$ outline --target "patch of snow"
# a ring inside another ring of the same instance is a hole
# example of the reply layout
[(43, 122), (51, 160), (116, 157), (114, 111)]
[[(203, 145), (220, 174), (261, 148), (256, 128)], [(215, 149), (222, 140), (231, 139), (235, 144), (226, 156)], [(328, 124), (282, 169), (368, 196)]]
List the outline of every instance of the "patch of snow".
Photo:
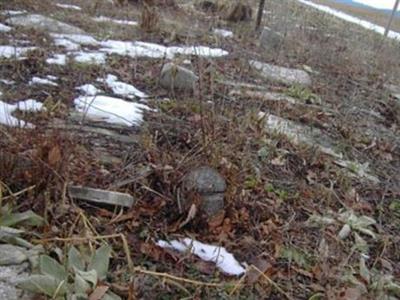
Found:
[(394, 6), (394, 0), (354, 0), (352, 1), (356, 2), (369, 6), (379, 9), (388, 9), (392, 10)]
[(43, 78), (37, 77), (32, 77), (32, 78), (29, 83), (29, 85), (36, 85), (34, 84), (45, 85), (58, 86), (58, 84), (54, 82), (50, 79)]
[(97, 95), (99, 96), (81, 96), (75, 99), (74, 101), (77, 111), (83, 113), (90, 119), (99, 120), (109, 123), (124, 125), (128, 126), (139, 125), (143, 122), (143, 110), (149, 110), (148, 106), (141, 104), (129, 102), (122, 99), (106, 96)]
[(220, 57), (228, 55), (228, 52), (224, 50), (216, 48), (211, 48), (203, 46), (198, 46), (168, 47), (161, 45), (153, 43), (141, 42), (140, 41), (134, 42), (125, 41), (107, 40), (108, 41), (103, 41), (99, 44), (104, 47), (99, 50), (111, 54), (116, 54), (129, 56), (133, 58), (139, 57), (160, 58), (165, 58), (163, 57), (172, 58), (177, 54), (188, 55), (193, 55), (209, 57)]
[(67, 57), (65, 54), (55, 54), (53, 57), (49, 58), (46, 59), (46, 63), (51, 64), (62, 65), (66, 65)]
[(13, 16), (27, 13), (27, 11), (25, 10), (6, 10), (1, 12), (1, 15), (9, 16)]
[(106, 60), (106, 54), (101, 52), (89, 52), (82, 51), (74, 53), (74, 60), (79, 63), (97, 64), (102, 65), (100, 64), (105, 64)]
[(0, 24), (0, 32), (8, 32), (12, 30), (12, 28), (8, 26), (1, 23)]
[(29, 123), (14, 117), (12, 113), (18, 110), (23, 111), (31, 111), (36, 112), (44, 109), (43, 104), (32, 99), (27, 100), (18, 102), (17, 104), (10, 104), (0, 101), (0, 124), (15, 127), (26, 127), (33, 128), (34, 126)]
[(114, 94), (132, 99), (136, 97), (143, 98), (147, 98), (148, 96), (144, 93), (137, 89), (132, 85), (125, 83), (121, 81), (118, 81), (118, 78), (114, 75), (108, 74), (105, 79), (99, 78), (98, 81), (104, 83), (110, 88), (111, 88), (114, 93)]
[(108, 17), (102, 16), (97, 17), (93, 18), (94, 21), (99, 22), (111, 22), (117, 24), (124, 25), (128, 25), (137, 26), (139, 22), (126, 20), (113, 19)]
[(216, 246), (205, 244), (189, 238), (187, 238), (180, 240), (175, 240), (168, 242), (169, 241), (160, 240), (156, 243), (159, 247), (166, 248), (174, 249), (179, 252), (184, 252), (189, 251), (199, 257), (203, 260), (209, 262), (214, 262), (219, 269), (226, 274), (239, 276), (246, 272), (245, 268), (237, 261), (231, 253), (230, 253), (223, 247)]
[(214, 28), (213, 33), (216, 35), (226, 38), (233, 37), (233, 32), (228, 30), (222, 29), (215, 29)]
[(56, 6), (62, 8), (68, 9), (79, 10), (80, 12), (81, 8), (81, 7), (74, 5), (64, 4), (56, 3)]
[(58, 80), (58, 77), (51, 75), (47, 75), (46, 78), (53, 81)]
[[(85, 34), (70, 34), (56, 33), (52, 33), (51, 36), (55, 39), (67, 40), (74, 43), (81, 45), (88, 45), (95, 46), (99, 43), (93, 36)], [(70, 49), (73, 50), (75, 49)]]
[(63, 47), (68, 50), (71, 51), (77, 50), (80, 49), (80, 45), (69, 40), (64, 38), (55, 38), (54, 41), (54, 43), (56, 46)]
[(11, 80), (4, 79), (0, 79), (0, 82), (7, 85), (11, 85), (15, 84), (15, 81)]
[(85, 84), (83, 85), (76, 88), (76, 89), (82, 92), (83, 92), (84, 95), (89, 96), (93, 96), (97, 95), (103, 91), (99, 89), (92, 84)]
[[(382, 34), (384, 34), (385, 30), (385, 28), (381, 26), (372, 23), (358, 18), (342, 12), (338, 10), (330, 8), (330, 7), (323, 5), (316, 4), (308, 0), (296, 0), (298, 1), (306, 5), (307, 5), (324, 12), (335, 16), (341, 19), (358, 25), (364, 28), (375, 31), (376, 32)], [(400, 39), (400, 33), (392, 31), (391, 30), (387, 36), (393, 39)]]
[(36, 47), (17, 47), (6, 45), (2, 46), (0, 46), (0, 58), (22, 58), (22, 55), (26, 54), (29, 51), (36, 49)]

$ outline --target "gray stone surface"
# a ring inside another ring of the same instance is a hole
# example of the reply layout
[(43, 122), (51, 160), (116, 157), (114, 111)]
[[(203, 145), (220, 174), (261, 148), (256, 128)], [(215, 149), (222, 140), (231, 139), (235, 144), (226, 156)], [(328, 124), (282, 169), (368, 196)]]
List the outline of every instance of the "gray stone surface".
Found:
[(311, 86), (312, 82), (311, 78), (308, 73), (302, 70), (296, 69), (292, 69), (278, 66), (257, 61), (251, 60), (250, 65), (255, 69), (260, 72), (261, 76), (271, 81), (282, 83), (286, 85), (292, 85)]
[(29, 264), (25, 263), (20, 265), (6, 266), (0, 266), (0, 299), (9, 300), (24, 300), (33, 299), (32, 295), (29, 294), (17, 288), (16, 287), (17, 281), (25, 277), (29, 277), (28, 270)]
[(190, 190), (194, 190), (201, 194), (205, 194), (220, 193), (226, 191), (226, 184), (225, 180), (214, 168), (206, 167), (200, 167), (190, 172), (184, 177), (183, 181), (183, 185), (185, 189)]
[(170, 90), (184, 90), (191, 91), (194, 89), (195, 85), (198, 80), (198, 76), (197, 76), (190, 70), (186, 68), (176, 65), (172, 63), (166, 63), (162, 69), (160, 79), (160, 85), (164, 88)]
[(47, 32), (59, 33), (70, 34), (84, 34), (85, 32), (79, 28), (62, 22), (42, 15), (36, 14), (30, 14), (26, 15), (12, 17), (7, 19), (6, 22), (13, 25), (34, 28), (39, 30), (43, 30)]
[(261, 47), (268, 51), (273, 51), (279, 49), (279, 48), (282, 44), (283, 40), (283, 36), (281, 33), (274, 31), (267, 27), (264, 27), (261, 33), (259, 41)]
[[(185, 175), (182, 182), (182, 186), (185, 192), (197, 192), (201, 197), (201, 210), (209, 216), (214, 215), (224, 208), (224, 193), (226, 189), (226, 182), (224, 178), (214, 169), (209, 167), (199, 167)], [(186, 198), (184, 206), (189, 207), (191, 199)]]
[(130, 208), (134, 204), (134, 200), (132, 196), (128, 194), (110, 191), (91, 188), (87, 187), (77, 186), (68, 186), (68, 192), (72, 198), (79, 199), (96, 203), (101, 204), (113, 205), (117, 206), (121, 206)]

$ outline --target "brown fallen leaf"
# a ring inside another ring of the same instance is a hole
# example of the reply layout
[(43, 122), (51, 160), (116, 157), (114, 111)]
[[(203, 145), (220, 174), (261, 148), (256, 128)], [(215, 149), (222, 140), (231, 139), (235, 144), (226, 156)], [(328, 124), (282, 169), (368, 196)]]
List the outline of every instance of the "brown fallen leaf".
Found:
[(93, 292), (89, 297), (89, 300), (101, 300), (106, 293), (108, 291), (109, 287), (104, 285), (99, 285), (101, 286), (97, 286)]
[(48, 156), (48, 161), (49, 165), (53, 167), (57, 166), (59, 162), (60, 162), (62, 158), (61, 156), (61, 152), (60, 147), (56, 145), (49, 151)]
[[(261, 258), (257, 258), (255, 262), (252, 264), (258, 269), (252, 268), (251, 267), (247, 273), (247, 280), (249, 284), (253, 284), (257, 282), (261, 275), (266, 272), (269, 268), (272, 268), (272, 265), (266, 261), (267, 260)], [(262, 273), (258, 272), (261, 271)]]
[(338, 297), (335, 299), (340, 300), (358, 300), (362, 299), (362, 291), (361, 293), (360, 289), (354, 288), (345, 288), (345, 289), (340, 291)]

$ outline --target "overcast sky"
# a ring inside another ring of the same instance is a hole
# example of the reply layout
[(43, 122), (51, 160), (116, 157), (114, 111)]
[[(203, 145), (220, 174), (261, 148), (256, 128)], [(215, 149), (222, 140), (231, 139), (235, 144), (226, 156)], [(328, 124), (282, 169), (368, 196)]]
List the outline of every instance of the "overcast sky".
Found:
[(361, 3), (367, 5), (380, 9), (393, 9), (395, 1), (396, 0), (352, 0), (355, 2)]

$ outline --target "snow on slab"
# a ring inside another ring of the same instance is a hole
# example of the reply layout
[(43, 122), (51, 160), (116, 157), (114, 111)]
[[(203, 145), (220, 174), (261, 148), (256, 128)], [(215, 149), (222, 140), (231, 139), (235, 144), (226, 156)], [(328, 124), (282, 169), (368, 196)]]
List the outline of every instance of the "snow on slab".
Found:
[(88, 96), (94, 96), (99, 94), (103, 92), (103, 91), (99, 89), (95, 86), (92, 84), (85, 84), (75, 88), (80, 91), (85, 95)]
[(227, 51), (217, 48), (212, 48), (204, 46), (187, 46), (179, 47), (175, 46), (169, 47), (153, 43), (141, 42), (140, 41), (134, 42), (126, 41), (107, 40), (100, 43), (100, 45), (104, 47), (99, 50), (111, 54), (116, 54), (129, 56), (133, 58), (139, 57), (160, 58), (165, 58), (163, 57), (172, 58), (177, 54), (186, 55), (193, 55), (207, 57), (220, 57), (228, 55)]
[(106, 60), (106, 54), (102, 52), (92, 52), (81, 51), (73, 53), (74, 56), (74, 60), (79, 63), (98, 64), (98, 65), (105, 64)]
[(83, 113), (90, 119), (99, 120), (110, 123), (129, 126), (136, 125), (140, 125), (143, 121), (143, 110), (149, 110), (148, 106), (141, 104), (129, 102), (122, 99), (106, 96), (96, 95), (98, 96), (81, 96), (75, 99), (74, 101), (77, 111)]
[[(310, 1), (306, 0), (296, 0), (298, 1), (306, 5), (307, 5), (324, 12), (335, 16), (348, 22), (356, 24), (364, 28), (375, 31), (376, 32), (382, 34), (384, 34), (385, 30), (385, 28), (381, 26), (372, 23), (358, 18), (347, 14), (335, 9), (333, 9), (327, 6), (323, 5), (316, 4)], [(400, 33), (392, 31), (391, 30), (387, 36), (393, 39), (400, 39)]]
[(80, 11), (81, 9), (81, 7), (75, 5), (71, 5), (67, 4), (56, 3), (56, 6), (62, 8), (76, 10)]
[(0, 58), (20, 58), (29, 51), (36, 49), (36, 47), (16, 47), (7, 45), (3, 45), (1, 46), (0, 47)]
[(0, 32), (8, 32), (12, 30), (12, 28), (8, 26), (1, 23), (0, 24)]
[(99, 43), (93, 36), (86, 34), (72, 34), (56, 33), (52, 33), (51, 35), (54, 39), (67, 40), (74, 43), (81, 45), (91, 46), (95, 46)]
[(122, 25), (126, 25), (137, 26), (138, 24), (139, 23), (135, 21), (123, 20), (117, 19), (113, 19), (108, 17), (102, 16), (98, 16), (100, 17), (94, 17), (93, 20), (97, 22), (109, 22)]
[(32, 78), (29, 83), (29, 85), (34, 85), (38, 84), (41, 85), (45, 85), (58, 86), (58, 84), (53, 81), (58, 79), (57, 78), (52, 76), (49, 76), (46, 78), (35, 77), (37, 76), (33, 77)]
[(31, 111), (36, 112), (44, 109), (43, 104), (37, 101), (32, 99), (27, 100), (18, 102), (17, 104), (10, 104), (0, 101), (0, 123), (7, 126), (18, 127), (27, 127), (32, 128), (35, 126), (17, 118), (12, 115), (16, 110), (25, 111)]
[(132, 99), (136, 97), (143, 98), (147, 98), (148, 96), (144, 93), (139, 90), (132, 85), (123, 82), (118, 80), (118, 79), (115, 75), (109, 74), (108, 74), (105, 79), (99, 78), (98, 81), (104, 83), (117, 95), (126, 97)]
[(216, 35), (226, 38), (233, 37), (233, 32), (228, 30), (222, 29), (215, 29), (214, 28), (213, 33)]
[(223, 272), (228, 275), (234, 275), (238, 276), (244, 274), (246, 270), (234, 257), (231, 253), (230, 253), (223, 247), (216, 246), (205, 244), (189, 238), (186, 238), (179, 241), (179, 240), (168, 241), (160, 240), (156, 243), (159, 247), (173, 249), (179, 252), (184, 252), (189, 251), (197, 256), (201, 259), (208, 262), (214, 262), (219, 269)]
[(27, 13), (27, 11), (25, 10), (6, 10), (1, 12), (1, 15), (8, 16), (13, 16)]
[(54, 56), (46, 59), (46, 63), (48, 64), (65, 65), (66, 65), (67, 59), (67, 55), (63, 54), (55, 54)]

